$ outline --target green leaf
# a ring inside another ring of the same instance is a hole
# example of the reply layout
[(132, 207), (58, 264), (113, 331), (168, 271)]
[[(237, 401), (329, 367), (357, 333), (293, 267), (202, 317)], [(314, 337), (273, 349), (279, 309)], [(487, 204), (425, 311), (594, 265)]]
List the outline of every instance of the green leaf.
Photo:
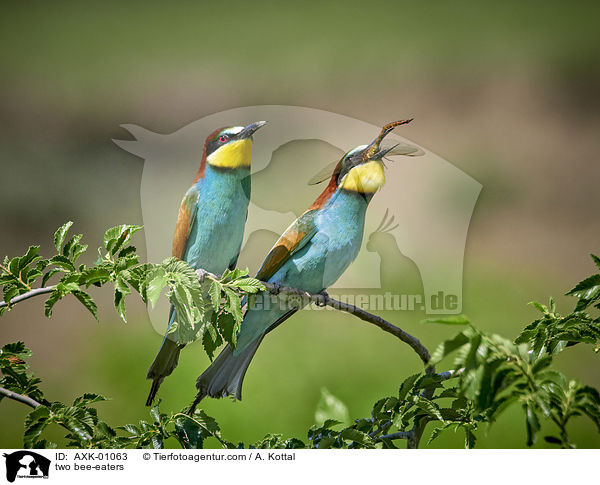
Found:
[(527, 304), (533, 306), (542, 313), (548, 313), (548, 308), (545, 306), (537, 302), (533, 301), (532, 301)]
[(123, 321), (127, 324), (125, 305), (125, 296), (131, 293), (131, 291), (123, 277), (119, 275), (114, 282), (115, 291), (114, 292), (114, 305), (117, 312)]
[(443, 342), (438, 346), (434, 352), (431, 357), (431, 364), (437, 364), (452, 352), (468, 343), (470, 339), (465, 333), (461, 332), (450, 339)]
[(104, 266), (96, 266), (82, 270), (79, 282), (80, 285), (88, 287), (92, 285), (101, 284), (110, 281), (111, 276), (111, 272), (109, 268)]
[(220, 439), (220, 428), (216, 420), (212, 417), (205, 413), (203, 410), (200, 409), (195, 411), (193, 418), (195, 420), (212, 436), (216, 437)]
[(25, 430), (23, 438), (23, 443), (25, 448), (34, 448), (36, 442), (48, 424), (50, 414), (50, 410), (45, 406), (39, 406), (29, 413), (25, 420)]
[(118, 253), (118, 258), (124, 258), (132, 255), (136, 253), (137, 250), (135, 246), (128, 246), (124, 248)]
[(420, 396), (416, 396), (413, 402), (417, 407), (426, 412), (427, 415), (436, 419), (444, 423), (445, 421), (440, 411), (439, 407), (436, 403), (425, 398)]
[(77, 261), (80, 256), (88, 249), (88, 245), (86, 244), (82, 244), (84, 245), (78, 245), (73, 249), (72, 254), (72, 259), (73, 261)]
[(264, 285), (258, 280), (253, 278), (245, 278), (234, 282), (233, 285), (238, 288), (242, 291), (253, 294), (259, 291), (264, 291), (265, 289)]
[(448, 424), (434, 428), (430, 437), (427, 443), (428, 446), (431, 443), (446, 431), (457, 426), (456, 423), (448, 423)]
[[(192, 342), (196, 340), (202, 328), (203, 309), (195, 304), (190, 288), (182, 284), (176, 284), (168, 294), (169, 300), (174, 306), (176, 313), (176, 320), (179, 324), (178, 331), (178, 343), (185, 344)], [(216, 335), (216, 330), (213, 330)]]
[(340, 433), (339, 437), (344, 440), (352, 441), (360, 445), (361, 448), (374, 448), (375, 443), (367, 434), (358, 430), (350, 428), (346, 428)]
[(73, 407), (89, 406), (91, 404), (99, 402), (107, 401), (106, 397), (98, 394), (92, 393), (85, 393), (84, 395), (76, 398), (73, 403)]
[(315, 412), (315, 423), (322, 425), (329, 420), (334, 420), (340, 423), (344, 423), (348, 424), (350, 422), (350, 418), (347, 406), (342, 401), (332, 394), (324, 386), (321, 390), (321, 396)]
[(120, 429), (125, 431), (129, 433), (134, 436), (138, 436), (141, 432), (141, 429), (137, 426), (131, 424), (127, 424), (127, 425), (117, 427), (117, 429)]
[(150, 414), (154, 420), (155, 423), (159, 425), (161, 424), (161, 414), (159, 408), (159, 402), (158, 402), (150, 409)]
[(75, 271), (75, 267), (71, 261), (66, 256), (62, 255), (54, 255), (49, 261), (50, 264), (54, 265), (63, 269), (67, 271)]
[(220, 307), (221, 297), (221, 293), (222, 287), (220, 283), (216, 281), (213, 281), (210, 287), (209, 293), (212, 305), (216, 312)]
[(236, 268), (232, 270), (226, 269), (224, 273), (223, 272), (222, 280), (227, 280), (231, 282), (235, 282), (235, 281), (248, 275), (249, 271), (246, 267), (245, 271), (238, 268)]
[(468, 424), (464, 426), (463, 427), (465, 434), (465, 448), (467, 449), (471, 449), (475, 447), (476, 440), (476, 436), (473, 432), (473, 426), (469, 424)]
[(232, 314), (237, 323), (241, 325), (243, 318), (240, 299), (239, 295), (229, 288), (224, 286), (225, 293), (227, 297), (227, 301), (226, 310), (231, 314)]
[(109, 438), (116, 437), (116, 431), (112, 428), (106, 423), (100, 420), (97, 424), (95, 431), (95, 436), (101, 438)]
[(193, 417), (183, 414), (178, 414), (175, 419), (175, 434), (182, 447), (186, 449), (202, 449), (204, 440), (209, 437), (214, 437), (223, 444), (220, 434), (220, 429), (216, 421), (201, 410), (196, 410)]
[[(18, 274), (26, 268), (33, 262), (41, 258), (37, 256), (40, 246), (34, 245), (29, 247), (25, 255), (21, 257), (12, 259), (16, 264), (16, 268), (15, 274)], [(12, 260), (11, 263), (9, 266), (12, 266)]]
[(187, 415), (179, 415), (175, 420), (175, 429), (178, 440), (184, 449), (202, 449), (204, 440), (203, 429), (200, 424)]
[(562, 445), (562, 441), (558, 438), (550, 435), (548, 435), (544, 437), (544, 439), (547, 443), (554, 444)]
[(154, 307), (159, 298), (160, 294), (163, 289), (167, 284), (168, 280), (165, 270), (160, 267), (149, 276), (147, 284), (146, 293), (149, 303)]
[(413, 375), (412, 375), (405, 379), (401, 385), (399, 389), (398, 398), (399, 401), (404, 401), (409, 392), (413, 387), (415, 383), (422, 374), (418, 373)]
[(573, 295), (579, 298), (585, 299), (589, 299), (600, 291), (600, 274), (595, 274), (585, 279), (579, 283), (571, 290), (566, 295)]
[(134, 234), (142, 229), (142, 226), (123, 224), (110, 228), (105, 233), (103, 240), (105, 248), (110, 255), (114, 255), (125, 245), (126, 245)]
[(237, 335), (239, 331), (240, 326), (232, 315), (228, 313), (218, 315), (217, 324), (220, 333), (224, 340), (235, 348), (237, 344)]
[(58, 252), (60, 252), (65, 239), (67, 233), (70, 228), (73, 224), (73, 221), (69, 221), (63, 225), (55, 232), (54, 237), (54, 244)]
[(44, 305), (44, 312), (46, 317), (50, 318), (52, 315), (52, 311), (55, 304), (61, 299), (63, 295), (59, 289), (55, 289), (52, 293), (51, 291), (49, 298), (46, 301)]
[[(202, 343), (205, 351), (209, 357), (212, 362), (215, 350), (222, 344), (222, 339), (221, 337), (215, 328), (214, 324), (206, 325), (205, 329), (202, 335)], [(216, 318), (216, 315), (213, 315), (213, 318)]]
[(74, 236), (63, 246), (62, 253), (65, 257), (69, 257), (73, 251), (74, 252), (79, 246), (79, 241), (83, 238), (82, 234), (78, 234)]
[(531, 406), (525, 405), (524, 407), (526, 415), (527, 442), (528, 447), (532, 446), (535, 442), (537, 438), (537, 434), (540, 429), (540, 425), (539, 420), (535, 412)]
[(93, 300), (90, 295), (83, 291), (72, 291), (73, 295), (90, 311), (96, 320), (98, 320), (98, 311), (97, 306)]
[(433, 323), (449, 325), (465, 325), (470, 323), (469, 319), (465, 315), (457, 315), (445, 317), (437, 317), (424, 319), (419, 323)]

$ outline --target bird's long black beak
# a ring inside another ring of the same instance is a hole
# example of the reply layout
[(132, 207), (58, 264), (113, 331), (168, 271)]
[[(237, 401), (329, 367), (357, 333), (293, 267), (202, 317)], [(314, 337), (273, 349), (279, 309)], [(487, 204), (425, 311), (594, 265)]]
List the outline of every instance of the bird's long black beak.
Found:
[(256, 131), (267, 123), (267, 121), (258, 121), (248, 125), (238, 134), (238, 138), (241, 139), (248, 138), (252, 136)]
[(370, 157), (371, 160), (380, 160), (391, 151), (398, 146), (398, 144), (394, 145), (394, 146), (380, 150)]

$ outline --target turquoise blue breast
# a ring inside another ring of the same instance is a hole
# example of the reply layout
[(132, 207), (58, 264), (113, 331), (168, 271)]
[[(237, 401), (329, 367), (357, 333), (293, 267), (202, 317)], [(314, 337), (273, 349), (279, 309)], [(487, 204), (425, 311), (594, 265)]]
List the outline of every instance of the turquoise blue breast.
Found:
[(362, 195), (352, 192), (338, 191), (319, 212), (315, 220), (317, 231), (308, 244), (289, 259), (273, 276), (270, 280), (279, 282), (283, 285), (295, 286), (311, 292), (318, 292), (334, 284), (356, 257), (361, 247), (364, 229), (365, 213), (368, 202)]
[[(316, 218), (317, 231), (308, 244), (296, 253), (268, 280), (272, 283), (278, 282), (283, 286), (300, 288), (313, 293), (319, 292), (335, 283), (356, 257), (362, 244), (366, 209), (370, 199), (360, 194), (341, 190), (337, 192), (319, 212)], [(271, 306), (267, 309), (258, 309), (249, 311), (245, 314), (235, 354), (240, 352), (263, 333), (276, 321), (287, 313), (290, 309), (284, 304)]]
[(250, 174), (248, 169), (223, 170), (207, 165), (204, 178), (200, 179), (197, 184), (200, 195), (194, 222), (183, 257), (192, 267), (205, 269), (210, 272), (220, 274), (236, 260), (243, 240), (244, 228), (247, 216), (250, 193)]

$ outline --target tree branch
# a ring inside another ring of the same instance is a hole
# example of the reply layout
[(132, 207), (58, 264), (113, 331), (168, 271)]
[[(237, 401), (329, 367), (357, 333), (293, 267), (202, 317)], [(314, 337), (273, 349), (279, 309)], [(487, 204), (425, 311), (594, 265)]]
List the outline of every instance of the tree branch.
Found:
[[(39, 402), (28, 396), (22, 395), (14, 392), (0, 386), (0, 395), (18, 402), (22, 403), (31, 407), (35, 409), (36, 408), (43, 405), (43, 404)], [(71, 433), (74, 431), (64, 422), (56, 421), (56, 423)]]
[(32, 398), (11, 391), (0, 386), (0, 395), (13, 400), (20, 402), (29, 406), (33, 408), (36, 408), (42, 404)]
[(7, 302), (3, 301), (0, 301), (0, 308), (14, 304), (28, 299), (39, 295), (46, 294), (51, 292), (55, 289), (55, 285), (39, 288), (27, 292), (13, 298)]
[(321, 306), (327, 306), (351, 314), (368, 323), (370, 323), (378, 327), (382, 330), (395, 336), (408, 345), (415, 351), (422, 361), (424, 365), (427, 365), (430, 359), (430, 354), (426, 347), (415, 337), (382, 318), (376, 315), (370, 313), (357, 306), (334, 299), (325, 294), (313, 294), (297, 288), (278, 286), (265, 282), (261, 282), (271, 294), (279, 294), (279, 293), (298, 296), (304, 298)]
[[(261, 280), (260, 282), (270, 294), (277, 295), (290, 295), (297, 296), (321, 306), (327, 306), (353, 315), (364, 321), (372, 324), (400, 339), (412, 348), (420, 358), (426, 367), (430, 359), (430, 354), (427, 348), (415, 337), (377, 315), (372, 314), (354, 305), (336, 300), (330, 297), (326, 292), (320, 293), (312, 293), (296, 288), (269, 283)], [(207, 277), (211, 279), (219, 281), (220, 278), (216, 275), (201, 269), (195, 270), (201, 281)], [(425, 372), (430, 373), (435, 372), (434, 368), (427, 367)]]
[(395, 440), (396, 439), (405, 439), (409, 440), (413, 437), (413, 432), (411, 431), (401, 431), (403, 432), (398, 432), (386, 435), (383, 436), (378, 439), (378, 441), (385, 439)]

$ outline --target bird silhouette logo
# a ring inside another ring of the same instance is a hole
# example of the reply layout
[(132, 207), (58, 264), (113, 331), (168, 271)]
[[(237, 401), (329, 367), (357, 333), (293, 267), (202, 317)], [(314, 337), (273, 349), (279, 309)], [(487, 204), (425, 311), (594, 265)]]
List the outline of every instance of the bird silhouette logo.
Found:
[(5, 457), (6, 471), (6, 477), (8, 482), (14, 482), (17, 477), (22, 478), (48, 478), (51, 461), (42, 455), (28, 450), (24, 450), (2, 455)]

